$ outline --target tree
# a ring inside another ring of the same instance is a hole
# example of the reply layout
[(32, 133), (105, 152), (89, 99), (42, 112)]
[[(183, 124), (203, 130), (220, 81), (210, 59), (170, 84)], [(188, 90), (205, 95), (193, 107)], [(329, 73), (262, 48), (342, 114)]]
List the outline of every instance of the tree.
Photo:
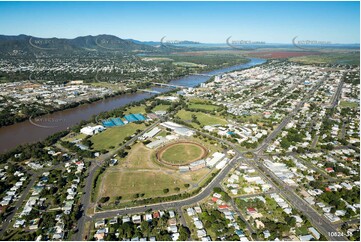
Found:
[(105, 203), (109, 201), (111, 199), (108, 197), (103, 197), (98, 201), (101, 203)]
[(169, 191), (169, 189), (167, 188), (165, 189), (163, 189), (164, 194), (165, 193), (168, 193)]
[(180, 235), (178, 240), (181, 241), (187, 241), (190, 236), (190, 232), (189, 228), (182, 225), (181, 225), (179, 229), (179, 233)]

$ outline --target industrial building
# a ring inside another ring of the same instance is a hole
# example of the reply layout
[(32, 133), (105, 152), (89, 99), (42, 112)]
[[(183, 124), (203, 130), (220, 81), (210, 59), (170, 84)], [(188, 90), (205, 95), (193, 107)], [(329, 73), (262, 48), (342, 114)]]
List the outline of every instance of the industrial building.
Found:
[(189, 137), (194, 135), (194, 131), (191, 130), (179, 124), (172, 122), (166, 122), (159, 124), (163, 126), (163, 127), (171, 129), (172, 131), (181, 136), (185, 136)]

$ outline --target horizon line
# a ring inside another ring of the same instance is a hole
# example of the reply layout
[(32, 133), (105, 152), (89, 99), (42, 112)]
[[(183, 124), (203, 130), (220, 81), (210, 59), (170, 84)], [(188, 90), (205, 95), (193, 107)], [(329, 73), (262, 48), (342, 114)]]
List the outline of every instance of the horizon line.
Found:
[[(74, 37), (71, 38), (67, 37), (40, 37), (32, 35), (26, 34), (11, 35), (5, 34), (0, 34), (0, 36), (16, 37), (24, 35), (27, 36), (36, 38), (51, 39), (55, 38), (58, 39), (64, 39), (69, 40), (81, 37), (85, 37), (89, 36), (94, 37), (104, 35), (112, 36), (125, 40), (133, 40), (143, 42), (161, 42), (159, 43), (163, 42), (161, 41), (164, 36), (158, 40), (142, 40), (131, 38), (123, 38), (113, 34), (107, 34), (104, 33), (95, 35), (90, 34), (86, 35), (81, 35)], [(227, 45), (227, 40), (230, 36), (229, 36), (225, 39), (226, 41), (224, 42), (205, 42), (190, 40), (184, 39), (186, 40), (176, 40), (181, 42), (184, 41), (195, 42), (194, 45), (201, 44), (219, 44), (217, 45), (223, 44)], [(260, 46), (265, 45), (275, 45), (279, 44), (286, 45), (288, 44), (293, 45), (292, 41), (293, 37), (290, 42), (269, 42), (261, 41), (265, 43), (260, 44), (254, 43), (248, 44), (250, 45), (256, 45)], [(310, 46), (315, 45), (322, 45), (326, 46), (339, 45), (360, 45), (360, 43), (334, 43), (330, 42), (332, 43), (322, 44), (309, 44)], [(246, 40), (235, 40), (237, 41), (254, 41), (248, 39)], [(318, 40), (311, 40), (307, 39), (309, 40), (301, 40), (304, 41), (320, 41)], [(171, 44), (173, 43), (168, 43)]]

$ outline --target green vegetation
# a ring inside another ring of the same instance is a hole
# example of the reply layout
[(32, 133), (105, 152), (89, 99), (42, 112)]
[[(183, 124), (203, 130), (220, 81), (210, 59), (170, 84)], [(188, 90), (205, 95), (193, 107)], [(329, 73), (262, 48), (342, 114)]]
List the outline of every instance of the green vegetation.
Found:
[(340, 103), (340, 107), (343, 108), (348, 107), (353, 108), (357, 108), (359, 104), (355, 102), (341, 101)]
[(145, 110), (145, 109), (144, 105), (140, 105), (142, 106), (135, 106), (127, 108), (125, 112), (124, 113), (124, 114), (128, 114), (133, 113), (133, 114), (140, 113), (144, 113), (142, 114), (146, 113)]
[(192, 103), (188, 105), (189, 109), (200, 110), (213, 111), (219, 109), (219, 106), (208, 104), (204, 104)]
[[(107, 196), (112, 197), (121, 196), (125, 200), (130, 200), (134, 198), (139, 198), (141, 197), (146, 198), (153, 197), (162, 196), (166, 193), (176, 193), (174, 188), (179, 187), (183, 187), (184, 183), (177, 177), (164, 173), (150, 172), (136, 171), (132, 171), (122, 172), (121, 174), (117, 171), (108, 171), (102, 178), (102, 197)], [(164, 192), (165, 189), (169, 192)]]
[(155, 106), (152, 110), (152, 112), (159, 111), (167, 111), (167, 109), (171, 106), (169, 105), (162, 104)]
[(177, 144), (173, 144), (164, 150), (165, 151), (161, 153), (161, 159), (168, 163), (179, 165), (184, 164), (186, 164), (201, 158), (204, 153), (204, 151), (200, 146), (190, 143), (175, 143)]
[(143, 124), (130, 123), (128, 124), (123, 126), (110, 128), (100, 133), (95, 135), (90, 138), (93, 144), (93, 148), (96, 150), (104, 150), (102, 149), (108, 150), (113, 149), (117, 147), (121, 144), (130, 136), (136, 133), (137, 130), (141, 130), (145, 128), (145, 125)]
[[(137, 143), (130, 148), (132, 149), (127, 149), (128, 155), (123, 157), (116, 157), (119, 161), (117, 166), (107, 168), (94, 182), (94, 186), (95, 190), (94, 195), (96, 201), (103, 197), (110, 197), (110, 202), (101, 206), (114, 209), (113, 205), (128, 206), (138, 204), (154, 202), (157, 199), (163, 199), (165, 195), (171, 199), (176, 199), (185, 196), (191, 196), (185, 191), (195, 191), (190, 187), (190, 183), (200, 183), (205, 177), (209, 170), (203, 169), (185, 174), (181, 174), (176, 170), (165, 167), (155, 161), (155, 151), (145, 147), (143, 143)], [(117, 196), (123, 198), (116, 204), (113, 203), (117, 200)]]
[(359, 52), (350, 52), (344, 53), (338, 52), (340, 53), (334, 52), (336, 53), (327, 53), (316, 55), (311, 55), (298, 57), (294, 57), (290, 58), (291, 61), (298, 62), (305, 64), (348, 64), (357, 65), (361, 64), (359, 63), (360, 56)]
[[(167, 230), (167, 222), (169, 218), (169, 214), (167, 214), (160, 218), (156, 218), (150, 221), (142, 221), (140, 225), (129, 222), (123, 223), (122, 220), (118, 219), (118, 223), (114, 224), (109, 224), (109, 232), (105, 238), (106, 241), (116, 241), (120, 238), (122, 239), (126, 238), (131, 239), (135, 237), (141, 238), (144, 237), (146, 238), (155, 237), (157, 241), (171, 241), (172, 239), (169, 232)], [(180, 231), (180, 238), (184, 238), (181, 240), (185, 240), (188, 238), (187, 229), (180, 226), (179, 233)], [(119, 236), (118, 238), (114, 235), (119, 232)]]
[(218, 124), (223, 125), (227, 124), (227, 121), (220, 117), (213, 115), (203, 113), (199, 112), (193, 112), (182, 110), (181, 110), (175, 115), (179, 118), (184, 121), (190, 121), (194, 123), (194, 119), (191, 115), (195, 115), (196, 119), (200, 124), (201, 125), (213, 125)]
[(226, 240), (230, 241), (235, 240), (239, 240), (239, 238), (235, 233), (235, 231), (233, 227), (229, 227), (228, 225), (229, 221), (225, 218), (224, 214), (217, 210), (206, 208), (203, 207), (203, 211), (199, 216), (203, 223), (204, 223), (204, 227), (209, 235), (211, 236), (213, 241), (218, 241), (220, 236), (224, 236)]

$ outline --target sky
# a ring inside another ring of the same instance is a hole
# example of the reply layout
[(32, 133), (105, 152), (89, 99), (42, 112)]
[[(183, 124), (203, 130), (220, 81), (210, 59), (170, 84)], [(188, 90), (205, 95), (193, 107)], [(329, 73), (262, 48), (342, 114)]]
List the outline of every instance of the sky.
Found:
[(360, 43), (360, 2), (0, 2), (0, 34), (9, 35), (25, 34), (40, 37), (74, 38), (80, 36), (104, 34), (111, 34), (126, 39), (130, 38), (143, 41), (160, 41), (165, 35), (167, 40), (184, 40), (197, 41), (205, 43), (225, 43), (226, 39), (231, 36), (233, 41), (262, 41), (268, 43), (290, 43), (296, 35), (298, 40), (327, 41), (333, 43)]

